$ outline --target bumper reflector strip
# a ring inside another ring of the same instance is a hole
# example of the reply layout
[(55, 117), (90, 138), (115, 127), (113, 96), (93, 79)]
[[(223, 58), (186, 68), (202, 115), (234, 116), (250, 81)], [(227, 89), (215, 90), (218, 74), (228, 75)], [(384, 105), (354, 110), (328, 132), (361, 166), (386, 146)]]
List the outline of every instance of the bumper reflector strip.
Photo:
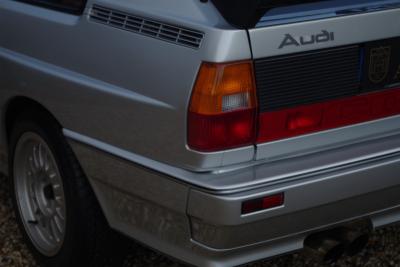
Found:
[(270, 209), (281, 206), (284, 204), (284, 193), (279, 193), (277, 194), (268, 196), (261, 198), (249, 200), (242, 203), (242, 215), (253, 213), (258, 211)]

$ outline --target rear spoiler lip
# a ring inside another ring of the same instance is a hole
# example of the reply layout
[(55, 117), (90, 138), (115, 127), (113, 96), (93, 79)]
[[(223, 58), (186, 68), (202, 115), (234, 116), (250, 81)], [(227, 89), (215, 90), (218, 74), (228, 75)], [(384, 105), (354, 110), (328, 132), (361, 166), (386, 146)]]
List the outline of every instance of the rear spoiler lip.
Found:
[(299, 4), (303, 4), (332, 1), (333, 0), (211, 0), (211, 1), (228, 23), (235, 27), (242, 29), (248, 29), (276, 25), (281, 23), (283, 24), (294, 22), (311, 20), (314, 18), (325, 18), (338, 16), (353, 15), (360, 13), (374, 12), (387, 9), (400, 8), (400, 0), (372, 1), (370, 3), (360, 4), (355, 4), (351, 6), (332, 8), (330, 8), (330, 13), (326, 12), (324, 14), (324, 10), (318, 11), (311, 15), (299, 16), (295, 18), (287, 17), (286, 20), (276, 20), (275, 22), (271, 23), (266, 14), (271, 9)]
[(243, 29), (254, 28), (259, 21), (267, 11), (273, 8), (297, 4), (317, 2), (327, 1), (329, 0), (211, 0), (211, 1), (221, 14), (232, 26)]
[(354, 15), (364, 13), (368, 13), (392, 9), (400, 8), (400, 0), (385, 0), (381, 2), (377, 1), (363, 4), (356, 4), (344, 7), (339, 6), (331, 8), (323, 8), (316, 10), (305, 12), (305, 14), (301, 14), (301, 12), (291, 14), (290, 16), (278, 15), (280, 16), (272, 16), (267, 13), (261, 18), (255, 27), (256, 28), (278, 25), (308, 21), (318, 19), (324, 19), (343, 16)]

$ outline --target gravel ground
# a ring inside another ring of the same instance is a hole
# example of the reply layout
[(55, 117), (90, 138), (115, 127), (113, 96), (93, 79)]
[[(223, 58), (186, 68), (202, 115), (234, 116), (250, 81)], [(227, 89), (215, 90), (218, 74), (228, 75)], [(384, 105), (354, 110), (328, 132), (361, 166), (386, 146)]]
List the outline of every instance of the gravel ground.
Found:
[[(5, 178), (0, 175), (0, 267), (38, 267), (24, 245), (21, 242), (21, 237), (10, 208), (9, 197), (6, 188)], [(359, 266), (373, 267), (396, 266), (400, 266), (400, 226), (393, 226), (377, 231), (372, 237), (367, 247), (361, 254), (356, 257), (350, 258), (344, 258), (340, 261), (332, 266), (342, 267)], [(141, 266), (156, 267), (164, 267), (168, 266), (177, 267), (185, 267), (185, 265), (175, 262), (164, 256), (152, 251), (137, 245), (132, 245), (132, 250), (127, 257), (124, 266), (129, 267), (137, 267)], [(276, 258), (271, 260), (248, 265), (247, 267), (282, 267), (290, 266), (294, 267), (307, 266), (321, 266), (321, 264), (313, 261), (306, 256), (300, 253)]]

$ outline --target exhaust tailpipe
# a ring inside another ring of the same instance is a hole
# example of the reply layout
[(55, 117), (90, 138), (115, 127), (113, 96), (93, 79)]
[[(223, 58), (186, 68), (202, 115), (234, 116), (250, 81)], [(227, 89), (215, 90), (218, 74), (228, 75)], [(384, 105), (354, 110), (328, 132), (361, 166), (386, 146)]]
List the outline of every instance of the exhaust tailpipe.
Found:
[(322, 232), (310, 235), (304, 242), (305, 249), (314, 259), (327, 263), (332, 263), (337, 261), (342, 255), (353, 256), (363, 250), (368, 243), (370, 230), (368, 227), (361, 227), (356, 225), (353, 227), (349, 226), (336, 228)]
[(350, 256), (354, 256), (360, 252), (365, 248), (368, 243), (369, 239), (369, 231), (365, 230), (355, 229), (344, 227), (333, 231), (331, 234), (334, 234), (338, 240), (339, 240), (345, 244), (346, 248), (346, 255)]
[(306, 253), (310, 254), (312, 257), (321, 262), (330, 263), (336, 262), (345, 252), (346, 248), (345, 244), (338, 240), (322, 235), (313, 235), (305, 240), (305, 249)]

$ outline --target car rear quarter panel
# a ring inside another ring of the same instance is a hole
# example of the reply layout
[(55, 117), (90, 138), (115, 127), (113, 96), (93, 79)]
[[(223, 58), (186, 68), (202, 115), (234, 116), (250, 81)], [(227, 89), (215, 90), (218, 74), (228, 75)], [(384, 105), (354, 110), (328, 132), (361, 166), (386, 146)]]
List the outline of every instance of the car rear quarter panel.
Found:
[[(19, 96), (31, 98), (41, 104), (55, 116), (64, 128), (145, 157), (189, 169), (218, 167), (222, 164), (224, 153), (200, 154), (186, 148), (186, 112), (193, 84), (202, 61), (211, 61), (216, 62), (249, 59), (251, 56), (246, 32), (232, 29), (221, 18), (211, 4), (203, 4), (198, 1), (176, 0), (165, 2), (137, 0), (133, 1), (121, 0), (104, 0), (88, 1), (87, 7), (83, 16), (76, 16), (33, 6), (10, 0), (5, 0), (0, 2), (0, 65), (2, 70), (0, 74), (0, 107), (4, 113), (9, 100)], [(205, 33), (205, 37), (199, 49), (188, 48), (90, 21), (87, 14), (93, 4), (97, 4), (166, 23), (192, 28)], [(239, 153), (238, 157), (231, 157), (231, 163), (253, 159), (254, 147), (246, 147), (232, 153)]]

